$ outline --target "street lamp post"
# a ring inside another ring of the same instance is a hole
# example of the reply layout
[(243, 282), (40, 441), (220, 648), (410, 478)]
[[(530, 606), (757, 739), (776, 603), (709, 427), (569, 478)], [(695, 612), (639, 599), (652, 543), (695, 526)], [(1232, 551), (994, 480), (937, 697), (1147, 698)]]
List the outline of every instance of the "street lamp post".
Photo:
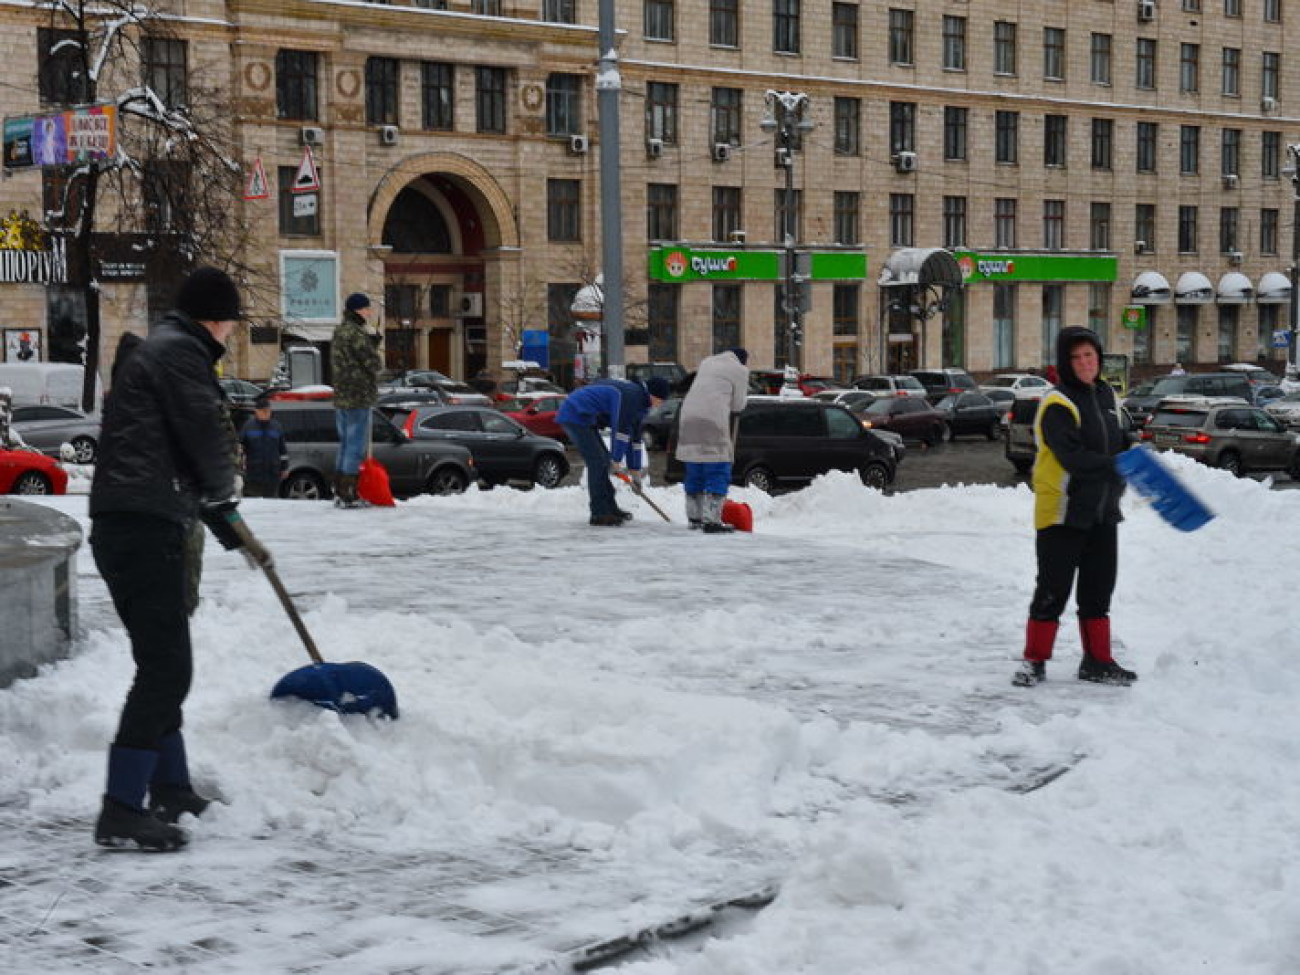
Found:
[(798, 370), (800, 365), (800, 349), (802, 341), (803, 288), (807, 279), (797, 269), (797, 226), (794, 202), (794, 154), (800, 135), (813, 128), (813, 121), (808, 117), (809, 97), (801, 92), (768, 90), (764, 96), (766, 111), (759, 127), (776, 135), (775, 165), (785, 172), (782, 242), (785, 262), (783, 311), (785, 315), (788, 364)]

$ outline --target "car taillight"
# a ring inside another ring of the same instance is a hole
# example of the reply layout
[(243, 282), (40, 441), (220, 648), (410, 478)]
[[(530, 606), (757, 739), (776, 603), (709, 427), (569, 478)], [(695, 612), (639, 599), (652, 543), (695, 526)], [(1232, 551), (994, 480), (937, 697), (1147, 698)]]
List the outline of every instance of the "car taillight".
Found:
[(1154, 440), (1154, 435), (1149, 429), (1142, 429), (1139, 435), (1141, 440), (1146, 441)]
[(1189, 433), (1184, 436), (1184, 441), (1193, 444), (1205, 444), (1209, 443), (1211, 439), (1209, 435), (1201, 432)]

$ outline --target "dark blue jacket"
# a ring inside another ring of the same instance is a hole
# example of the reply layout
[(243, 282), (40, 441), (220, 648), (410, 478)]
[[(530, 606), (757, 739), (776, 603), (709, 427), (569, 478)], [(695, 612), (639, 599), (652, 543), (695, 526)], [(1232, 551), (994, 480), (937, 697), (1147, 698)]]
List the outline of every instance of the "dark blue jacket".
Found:
[(265, 422), (253, 417), (246, 422), (240, 433), (240, 440), (245, 456), (245, 477), (249, 482), (277, 483), (288, 466), (287, 446), (281, 428), (273, 418)]
[(557, 414), (556, 420), (562, 425), (601, 427), (608, 425), (611, 432), (610, 453), (613, 462), (625, 461), (630, 470), (640, 470), (642, 465), (641, 424), (650, 406), (650, 397), (643, 384), (621, 379), (600, 379), (576, 390), (567, 397)]

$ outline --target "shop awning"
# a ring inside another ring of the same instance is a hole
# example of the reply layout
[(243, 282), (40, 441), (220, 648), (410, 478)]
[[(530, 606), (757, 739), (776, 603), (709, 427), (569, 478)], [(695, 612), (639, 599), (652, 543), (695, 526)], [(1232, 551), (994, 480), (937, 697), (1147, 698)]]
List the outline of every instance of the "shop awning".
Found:
[(332, 324), (306, 324), (286, 322), (283, 326), (283, 332), (286, 337), (294, 337), (315, 343), (332, 342), (334, 331), (336, 326)]
[(878, 283), (882, 287), (913, 285), (961, 288), (964, 282), (961, 269), (952, 253), (942, 248), (902, 248), (891, 253), (884, 265)]
[(1214, 288), (1207, 276), (1199, 272), (1193, 271), (1183, 272), (1179, 278), (1174, 290), (1174, 304), (1184, 304), (1195, 305), (1211, 303), (1214, 299)]
[(1217, 289), (1217, 304), (1242, 304), (1250, 302), (1254, 295), (1254, 290), (1249, 278), (1244, 273), (1232, 271), (1224, 274), (1220, 279)]
[(1256, 302), (1260, 304), (1288, 304), (1291, 299), (1291, 284), (1288, 276), (1282, 272), (1272, 271), (1264, 274), (1259, 281), (1256, 297)]
[(1161, 273), (1153, 271), (1143, 271), (1135, 278), (1131, 293), (1131, 299), (1135, 304), (1148, 305), (1166, 304), (1170, 302), (1172, 294), (1168, 281)]

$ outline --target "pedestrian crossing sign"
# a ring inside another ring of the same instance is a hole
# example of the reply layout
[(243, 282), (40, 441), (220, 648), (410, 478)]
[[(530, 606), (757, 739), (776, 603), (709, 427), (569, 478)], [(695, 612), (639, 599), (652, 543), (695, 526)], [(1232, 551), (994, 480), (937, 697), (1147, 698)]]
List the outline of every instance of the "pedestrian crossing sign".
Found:
[(294, 178), (291, 188), (291, 192), (296, 193), (319, 191), (321, 187), (318, 172), (310, 146), (305, 146), (303, 156)]
[(247, 180), (244, 196), (244, 200), (252, 200), (267, 199), (270, 195), (268, 182), (264, 166), (259, 155), (255, 160)]

